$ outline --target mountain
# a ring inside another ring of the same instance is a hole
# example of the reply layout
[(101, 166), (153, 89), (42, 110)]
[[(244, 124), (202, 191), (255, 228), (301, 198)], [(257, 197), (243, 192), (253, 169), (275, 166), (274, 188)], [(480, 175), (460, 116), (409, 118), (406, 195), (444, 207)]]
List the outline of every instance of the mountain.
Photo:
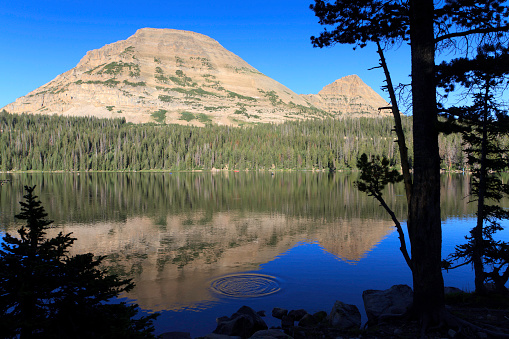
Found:
[(379, 107), (389, 106), (387, 102), (367, 85), (356, 75), (349, 75), (337, 80), (331, 84), (324, 87), (318, 94), (302, 95), (309, 103), (336, 116), (342, 114), (352, 116), (367, 116), (387, 113), (378, 111)]
[(298, 95), (283, 85), (261, 73), (243, 60), (220, 45), (217, 41), (198, 33), (169, 29), (144, 28), (139, 30), (131, 37), (88, 52), (76, 67), (58, 76), (53, 80), (3, 108), (10, 113), (56, 114), (76, 116), (90, 115), (104, 118), (125, 117), (127, 121), (137, 123), (151, 122), (202, 125), (209, 123), (235, 125), (263, 122), (281, 122), (288, 120), (344, 115), (378, 115), (377, 107), (387, 105), (383, 99), (354, 75), (342, 78), (327, 86), (316, 95)]

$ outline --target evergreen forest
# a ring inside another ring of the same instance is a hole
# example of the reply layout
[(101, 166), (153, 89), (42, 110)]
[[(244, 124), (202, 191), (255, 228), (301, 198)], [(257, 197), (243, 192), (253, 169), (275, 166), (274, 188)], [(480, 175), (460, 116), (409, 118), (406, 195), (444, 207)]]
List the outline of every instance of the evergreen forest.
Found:
[[(393, 129), (393, 117), (359, 118), (291, 121), (280, 124), (263, 124), (241, 127), (210, 125), (203, 127), (177, 125), (143, 124), (128, 123), (123, 119), (101, 119), (93, 117), (72, 117), (18, 114), (11, 114), (4, 111), (0, 113), (0, 171), (81, 171), (200, 170), (222, 169), (235, 170), (339, 170), (356, 169), (357, 158), (363, 153), (369, 155), (386, 155), (392, 167), (399, 167), (400, 161)], [(457, 134), (440, 135), (439, 144), (443, 170), (468, 170), (461, 136)], [(411, 117), (403, 117), (403, 126), (408, 142), (408, 149), (412, 149)], [(499, 143), (509, 146), (509, 137), (503, 136)]]

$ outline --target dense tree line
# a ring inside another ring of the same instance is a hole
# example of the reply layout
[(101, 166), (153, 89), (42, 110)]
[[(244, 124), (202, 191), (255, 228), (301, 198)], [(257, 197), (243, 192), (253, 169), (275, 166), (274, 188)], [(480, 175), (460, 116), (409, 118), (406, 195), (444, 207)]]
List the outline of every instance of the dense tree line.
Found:
[(88, 117), (66, 117), (35, 115), (14, 115), (3, 112), (0, 116), (0, 169), (4, 171), (15, 170), (111, 171), (122, 170), (151, 170), (155, 169), (178, 170), (205, 169), (304, 169), (349, 168), (355, 165), (357, 154), (364, 153), (386, 153), (395, 165), (398, 161), (391, 133), (392, 121), (386, 118), (374, 119), (314, 120), (291, 122), (280, 124), (264, 124), (241, 128), (234, 128), (226, 126), (209, 126), (204, 128), (176, 125), (138, 125), (127, 123), (122, 119), (107, 120)]
[[(123, 119), (100, 119), (92, 117), (70, 117), (16, 114), (10, 114), (4, 111), (0, 113), (0, 171), (13, 171), (39, 170), (48, 171), (111, 171), (221, 169), (255, 170), (264, 169), (351, 169), (356, 167), (356, 160), (363, 152), (369, 155), (382, 154), (388, 157), (392, 166), (398, 166), (400, 162), (394, 139), (392, 118), (355, 118), (295, 121), (278, 124), (262, 124), (240, 128), (225, 126), (195, 127), (191, 126), (146, 124), (140, 125), (128, 123)], [(441, 136), (440, 142), (444, 169), (463, 169), (466, 158), (462, 149), (461, 139), (456, 135)], [(403, 122), (407, 135), (411, 135), (411, 118), (404, 118)], [(508, 137), (503, 142), (508, 143)]]

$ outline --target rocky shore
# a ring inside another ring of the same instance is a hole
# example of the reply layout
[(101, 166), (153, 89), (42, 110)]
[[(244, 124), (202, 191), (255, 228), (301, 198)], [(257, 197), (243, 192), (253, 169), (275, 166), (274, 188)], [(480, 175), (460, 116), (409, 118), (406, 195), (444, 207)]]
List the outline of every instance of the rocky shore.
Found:
[[(271, 316), (281, 321), (281, 325), (275, 328), (268, 328), (263, 318), (267, 316), (265, 311), (256, 311), (247, 306), (243, 306), (231, 316), (224, 316), (216, 319), (217, 326), (213, 333), (197, 338), (210, 339), (245, 338), (262, 339), (275, 339), (332, 338), (336, 339), (357, 338), (415, 338), (420, 337), (420, 325), (408, 317), (408, 312), (412, 305), (413, 291), (408, 285), (394, 285), (388, 290), (365, 290), (362, 295), (368, 322), (362, 326), (360, 312), (355, 305), (346, 304), (340, 301), (335, 302), (330, 312), (322, 311), (311, 314), (304, 309), (294, 310), (275, 308), (271, 311)], [(509, 310), (489, 310), (485, 308), (481, 310), (473, 309), (463, 310), (463, 314), (467, 321), (476, 320), (486, 327), (486, 331), (481, 327), (474, 329), (469, 327), (451, 328), (443, 327), (428, 331), (427, 338), (491, 338), (490, 329), (494, 329), (490, 322), (496, 324), (500, 328), (509, 328)], [(161, 339), (191, 339), (190, 333), (184, 332), (169, 332), (162, 334)], [(462, 296), (467, 294), (457, 288), (446, 287), (445, 294)], [(449, 311), (453, 313), (462, 309), (449, 307)]]

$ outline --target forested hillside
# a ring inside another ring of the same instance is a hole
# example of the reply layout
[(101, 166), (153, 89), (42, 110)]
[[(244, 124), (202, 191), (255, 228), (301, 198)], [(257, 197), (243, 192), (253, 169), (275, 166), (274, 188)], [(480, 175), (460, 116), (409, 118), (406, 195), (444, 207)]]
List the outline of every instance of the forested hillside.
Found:
[[(399, 156), (394, 141), (393, 118), (367, 118), (311, 120), (288, 122), (281, 124), (263, 124), (241, 128), (214, 125), (199, 127), (175, 125), (131, 124), (122, 119), (101, 119), (90, 117), (71, 117), (10, 114), (4, 111), (0, 113), (0, 171), (42, 170), (47, 171), (105, 171), (223, 169), (235, 170), (288, 169), (324, 170), (329, 168), (344, 169), (355, 168), (356, 159), (361, 153), (386, 155), (396, 167), (399, 163)], [(441, 136), (440, 141), (444, 169), (462, 169), (464, 160), (460, 137), (453, 136)], [(410, 118), (404, 118), (403, 123), (407, 134), (410, 151), (412, 147)]]

